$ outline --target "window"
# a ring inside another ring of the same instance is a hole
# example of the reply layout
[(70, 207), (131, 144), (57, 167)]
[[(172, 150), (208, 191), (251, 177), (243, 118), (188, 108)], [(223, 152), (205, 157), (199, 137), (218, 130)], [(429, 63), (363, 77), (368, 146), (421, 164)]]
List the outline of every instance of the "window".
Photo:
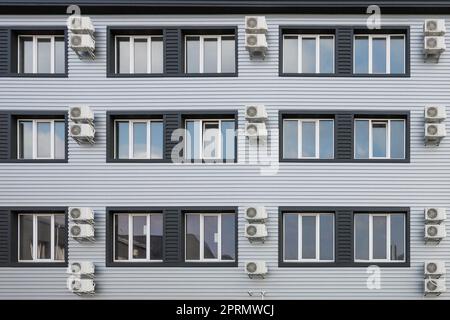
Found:
[(164, 72), (163, 64), (163, 36), (115, 36), (116, 58), (116, 73), (121, 74), (139, 74), (162, 73)]
[(354, 39), (354, 73), (359, 74), (405, 74), (405, 35), (399, 34), (394, 34), (392, 35), (356, 35)]
[(283, 73), (334, 73), (334, 35), (296, 35), (290, 34), (283, 37)]
[(163, 122), (160, 120), (115, 120), (115, 159), (163, 159)]
[(18, 132), (17, 133), (18, 151), (17, 155), (18, 159), (65, 159), (66, 151), (66, 128), (64, 120), (24, 119), (19, 119), (17, 123)]
[(387, 120), (381, 119), (355, 119), (355, 159), (405, 159), (405, 119), (391, 119)]
[(114, 215), (114, 261), (157, 261), (161, 262), (163, 258), (163, 215), (159, 213), (144, 214), (146, 213), (132, 214), (119, 213)]
[(185, 73), (235, 73), (236, 69), (235, 62), (236, 58), (235, 47), (235, 35), (187, 35), (185, 38)]
[(332, 159), (334, 156), (334, 121), (330, 119), (286, 119), (283, 122), (283, 157), (286, 159)]
[(64, 36), (36, 35), (18, 35), (18, 73), (23, 74), (62, 74), (66, 72), (65, 59), (65, 41)]
[(66, 227), (64, 214), (51, 214), (44, 213), (40, 214), (18, 214), (18, 252), (19, 262), (52, 262), (65, 260), (66, 240)]
[(360, 262), (371, 261), (378, 262), (394, 261), (405, 262), (405, 214), (391, 214), (387, 213), (371, 214), (362, 213), (354, 215), (354, 232), (355, 254), (355, 261)]
[(291, 261), (310, 262), (334, 262), (334, 215), (330, 213), (287, 213), (283, 215), (284, 229), (283, 260), (287, 262)]
[(233, 261), (236, 259), (235, 254), (236, 234), (235, 217), (235, 213), (206, 213), (202, 214), (196, 213), (187, 213), (185, 220), (185, 261), (200, 261), (204, 262), (211, 261)]
[(230, 119), (230, 120), (213, 119), (211, 120), (186, 120), (186, 130), (187, 134), (186, 143), (186, 159), (202, 159), (209, 160), (213, 159), (230, 160), (235, 160), (235, 121)]

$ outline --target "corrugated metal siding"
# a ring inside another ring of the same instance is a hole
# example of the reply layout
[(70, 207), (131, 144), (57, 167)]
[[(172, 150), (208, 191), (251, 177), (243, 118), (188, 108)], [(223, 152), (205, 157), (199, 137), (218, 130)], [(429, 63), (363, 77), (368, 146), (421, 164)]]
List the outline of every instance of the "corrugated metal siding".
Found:
[[(269, 52), (264, 61), (250, 60), (244, 46), (244, 15), (192, 16), (92, 16), (96, 29), (97, 59), (91, 62), (79, 60), (72, 51), (69, 55), (69, 77), (64, 79), (0, 78), (0, 109), (61, 110), (74, 103), (86, 103), (92, 105), (96, 118), (96, 145), (80, 146), (69, 140), (69, 164), (0, 163), (0, 206), (92, 206), (96, 212), (96, 242), (89, 245), (69, 240), (69, 260), (86, 259), (97, 263), (97, 298), (131, 298), (146, 299), (177, 298), (206, 299), (220, 298), (247, 299), (249, 290), (266, 290), (268, 299), (299, 298), (420, 299), (423, 295), (423, 261), (433, 258), (445, 260), (450, 267), (450, 242), (448, 237), (439, 246), (425, 246), (423, 239), (423, 208), (427, 206), (442, 206), (450, 210), (450, 138), (445, 139), (439, 148), (428, 148), (423, 146), (423, 105), (430, 103), (449, 104), (450, 56), (446, 51), (438, 64), (424, 64), (422, 56), (422, 23), (426, 16), (383, 16), (383, 24), (411, 25), (411, 78), (279, 78), (278, 73), (278, 25), (324, 24), (361, 25), (365, 23), (366, 16), (267, 15)], [(106, 110), (232, 110), (239, 109), (239, 129), (244, 129), (244, 104), (265, 103), (269, 116), (268, 127), (272, 135), (269, 140), (273, 161), (263, 166), (245, 163), (249, 150), (244, 137), (239, 137), (238, 164), (176, 164), (106, 163)], [(381, 290), (367, 290), (366, 285), (366, 268), (278, 268), (278, 206), (315, 206), (411, 206), (411, 268), (381, 268)], [(105, 268), (105, 206), (166, 206), (239, 205), (239, 268)], [(278, 111), (295, 109), (339, 110), (354, 109), (411, 111), (411, 163), (278, 163)], [(239, 78), (191, 78), (179, 77), (136, 79), (106, 78), (106, 25), (227, 25), (239, 27)], [(37, 298), (80, 299), (65, 289), (65, 269), (27, 268), (0, 268), (0, 298)], [(267, 224), (269, 235), (265, 245), (250, 244), (244, 236), (243, 206), (256, 203), (267, 206), (269, 215)], [(64, 16), (1, 16), (0, 25), (65, 24)], [(251, 259), (267, 260), (270, 274), (263, 280), (249, 280), (243, 269), (244, 262)], [(450, 298), (449, 292), (439, 298)]]

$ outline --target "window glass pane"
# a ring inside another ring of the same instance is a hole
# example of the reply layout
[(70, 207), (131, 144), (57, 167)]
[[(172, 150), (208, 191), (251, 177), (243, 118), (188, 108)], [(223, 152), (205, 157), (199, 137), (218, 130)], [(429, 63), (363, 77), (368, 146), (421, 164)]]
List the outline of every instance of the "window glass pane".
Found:
[(390, 220), (391, 224), (390, 229), (391, 237), (390, 242), (391, 260), (405, 260), (405, 221), (405, 216), (402, 214), (390, 214)]
[(51, 238), (51, 216), (37, 216), (37, 259), (51, 259), (51, 247), (52, 243)]
[(316, 216), (302, 216), (302, 259), (316, 259)]
[(132, 216), (133, 224), (133, 248), (132, 252), (133, 254), (133, 259), (146, 259), (146, 253), (147, 247), (146, 243), (147, 233), (147, 216)]
[(219, 131), (219, 122), (204, 122), (203, 133), (203, 158), (217, 158), (218, 156)]
[(373, 216), (373, 259), (387, 259), (386, 253), (387, 237), (386, 220), (386, 216)]
[(187, 214), (186, 217), (186, 260), (200, 260), (200, 215), (196, 214)]
[(285, 214), (284, 217), (284, 260), (298, 260), (298, 218), (299, 218), (298, 214)]
[(222, 37), (221, 48), (221, 68), (222, 68), (221, 72), (226, 73), (234, 73), (235, 71), (235, 40), (234, 36), (224, 36)]
[(283, 68), (285, 73), (298, 73), (298, 36), (285, 36), (284, 38), (283, 49)]
[(33, 73), (33, 38), (31, 37), (20, 37), (20, 43), (19, 47), (20, 59), (19, 72), (22, 73)]
[(315, 129), (316, 125), (315, 122), (307, 122), (303, 121), (302, 124), (302, 156), (305, 157), (315, 157), (316, 153), (315, 146), (316, 142)]
[(218, 51), (217, 39), (208, 38), (204, 38), (204, 68), (203, 72), (206, 73), (217, 73), (218, 71), (217, 67)]
[(33, 132), (32, 128), (33, 126), (32, 121), (20, 121), (19, 124), (19, 138), (20, 136), (19, 145), (19, 158), (22, 159), (32, 159), (33, 155)]
[(221, 260), (235, 260), (235, 247), (236, 243), (235, 234), (236, 234), (235, 229), (235, 214), (222, 214), (221, 219), (221, 250), (222, 250), (221, 255)]
[(218, 216), (204, 216), (204, 259), (214, 259), (218, 258)]
[(302, 72), (305, 73), (315, 73), (316, 71), (316, 40), (313, 38), (303, 38), (302, 41)]
[(405, 158), (405, 122), (402, 120), (390, 120), (390, 142), (391, 158), (401, 159)]
[(163, 218), (162, 214), (152, 214), (150, 217), (150, 260), (163, 260)]
[(357, 214), (354, 216), (355, 224), (355, 259), (360, 260), (369, 260), (369, 214)]
[(134, 42), (134, 73), (146, 73), (148, 72), (147, 65), (147, 56), (148, 58), (147, 49), (147, 39), (136, 39), (135, 37)]
[(129, 157), (129, 122), (121, 121), (116, 122), (116, 156), (120, 159), (128, 159)]
[(186, 158), (189, 159), (199, 159), (200, 157), (200, 129), (201, 121), (188, 121), (186, 122), (187, 130), (187, 143)]
[(221, 124), (222, 147), (222, 158), (227, 160), (231, 160), (235, 158), (235, 122), (233, 121), (222, 121)]
[(334, 252), (334, 221), (333, 223), (334, 217), (332, 214), (320, 214), (319, 218), (320, 220), (320, 260), (333, 260)]
[(20, 215), (19, 218), (20, 228), (19, 232), (20, 246), (19, 250), (20, 256), (20, 260), (32, 260), (33, 258), (33, 215)]
[(334, 137), (333, 130), (333, 121), (331, 120), (320, 120), (319, 135), (320, 155), (318, 156), (322, 159), (329, 159), (333, 158)]
[(66, 233), (65, 216), (61, 214), (59, 214), (54, 216), (54, 247), (55, 245), (54, 254), (54, 259), (57, 260), (61, 260), (61, 261), (65, 260), (65, 245)]
[(186, 58), (187, 70), (186, 68), (187, 73), (199, 73), (200, 71), (200, 61), (199, 63), (200, 50), (199, 37), (187, 37), (186, 40)]
[(65, 73), (65, 42), (63, 37), (55, 37), (55, 50), (54, 54), (55, 64), (55, 73)]
[(163, 73), (163, 38), (159, 37), (153, 37), (151, 40), (151, 69), (152, 73)]
[(129, 218), (128, 214), (116, 214), (115, 217), (115, 238), (114, 242), (115, 246), (115, 260), (128, 260), (129, 236)]
[(405, 62), (404, 41), (404, 37), (402, 36), (391, 36), (390, 39), (390, 72), (399, 74), (405, 72)]
[(51, 39), (37, 39), (37, 72), (40, 73), (51, 73)]
[(151, 134), (151, 158), (163, 159), (163, 124), (162, 122), (158, 122), (152, 121), (150, 125)]
[(49, 158), (51, 155), (51, 146), (50, 148), (51, 140), (51, 123), (49, 122), (37, 122), (37, 157), (40, 158)]
[(133, 158), (146, 158), (147, 156), (147, 123), (133, 123)]
[(373, 149), (372, 154), (373, 152), (373, 157), (386, 157), (386, 151), (387, 129), (387, 123), (373, 123), (372, 126), (372, 131)]
[(368, 43), (368, 37), (361, 36), (357, 36), (356, 38), (355, 36), (355, 46), (354, 50), (355, 50), (354, 54), (355, 64), (354, 62), (355, 68), (354, 73), (367, 73), (369, 72), (368, 59), (369, 54)]
[(298, 120), (284, 120), (283, 127), (283, 154), (284, 158), (289, 159), (293, 159), (298, 158)]
[(65, 157), (65, 123), (62, 121), (55, 121), (54, 124), (54, 144), (55, 152), (54, 150), (55, 158), (56, 159), (64, 159)]
[(320, 72), (323, 73), (332, 73), (334, 72), (333, 67), (334, 61), (333, 61), (334, 44), (333, 37), (325, 36), (327, 37), (320, 37)]
[(128, 37), (118, 37), (117, 40), (118, 51), (117, 52), (117, 62), (118, 64), (117, 69), (119, 73), (130, 73), (130, 41)]
[(386, 73), (386, 39), (384, 38), (373, 38), (372, 43), (372, 53), (373, 67), (372, 72), (375, 73)]
[(367, 120), (356, 120), (355, 123), (355, 158), (360, 159), (365, 158), (369, 158), (369, 121)]

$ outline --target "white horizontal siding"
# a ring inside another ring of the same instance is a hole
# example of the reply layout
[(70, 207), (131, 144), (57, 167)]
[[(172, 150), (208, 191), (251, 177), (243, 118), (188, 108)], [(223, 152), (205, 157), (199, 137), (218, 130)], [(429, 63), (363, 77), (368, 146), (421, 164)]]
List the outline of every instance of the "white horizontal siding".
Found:
[[(80, 244), (71, 240), (69, 246), (69, 260), (85, 259), (96, 262), (97, 298), (151, 299), (172, 298), (208, 299), (213, 298), (247, 299), (249, 290), (265, 290), (269, 299), (303, 298), (418, 299), (423, 297), (423, 261), (434, 258), (444, 260), (450, 265), (450, 243), (448, 238), (437, 246), (425, 246), (423, 240), (423, 208), (427, 206), (442, 206), (450, 210), (450, 139), (446, 138), (438, 148), (423, 147), (423, 105), (431, 103), (450, 105), (450, 59), (448, 51), (443, 54), (439, 64), (424, 64), (422, 54), (422, 23), (427, 16), (383, 16), (383, 23), (391, 25), (409, 25), (411, 29), (411, 78), (279, 78), (278, 73), (278, 25), (344, 24), (364, 25), (366, 17), (353, 15), (267, 15), (269, 51), (265, 61), (251, 61), (244, 47), (244, 15), (134, 16), (103, 16), (91, 16), (96, 27), (96, 61), (81, 61), (69, 50), (69, 77), (65, 79), (0, 78), (0, 110), (62, 110), (75, 103), (88, 103), (95, 111), (97, 144), (90, 146), (79, 146), (70, 139), (68, 164), (0, 164), (0, 206), (92, 206), (96, 213), (96, 243)], [(267, 206), (269, 211), (267, 243), (253, 246), (243, 236), (244, 220), (242, 211), (239, 217), (239, 268), (105, 268), (105, 206), (173, 206), (194, 205), (222, 206), (237, 205), (241, 207), (255, 203)], [(269, 115), (270, 149), (273, 153), (275, 174), (263, 166), (248, 164), (245, 160), (250, 152), (244, 136), (239, 137), (239, 162), (235, 164), (146, 164), (106, 163), (106, 110), (239, 110), (239, 129), (244, 129), (244, 104), (254, 102), (265, 104)], [(278, 268), (278, 206), (411, 206), (411, 268), (382, 268), (381, 290), (366, 289), (366, 268)], [(411, 163), (278, 163), (278, 110), (287, 110), (411, 110)], [(227, 25), (239, 27), (239, 78), (106, 78), (106, 29), (107, 25)], [(53, 298), (64, 299), (77, 298), (65, 289), (66, 273), (62, 268), (0, 268), (0, 298)], [(0, 16), (0, 25), (64, 25), (65, 16)], [(265, 280), (249, 280), (243, 269), (244, 262), (253, 258), (268, 261), (269, 275)], [(449, 292), (440, 298), (450, 298)]]

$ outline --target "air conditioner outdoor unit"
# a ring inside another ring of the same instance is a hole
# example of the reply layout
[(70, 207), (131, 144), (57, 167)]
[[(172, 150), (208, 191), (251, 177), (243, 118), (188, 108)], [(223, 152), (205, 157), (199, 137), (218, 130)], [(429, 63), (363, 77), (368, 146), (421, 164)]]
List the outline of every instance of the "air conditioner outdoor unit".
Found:
[(432, 222), (433, 223), (440, 223), (446, 219), (446, 210), (445, 208), (441, 208), (429, 207), (430, 208), (425, 208), (425, 221), (428, 223)]
[(89, 106), (85, 105), (78, 105), (76, 106), (71, 106), (69, 111), (70, 119), (75, 122), (87, 122), (92, 124), (94, 120), (94, 115)]
[(424, 23), (424, 34), (427, 36), (443, 36), (446, 32), (445, 20), (443, 19), (426, 19)]
[(95, 272), (95, 267), (94, 263), (85, 261), (78, 261), (74, 262), (71, 262), (68, 267), (67, 269), (67, 273), (72, 275), (93, 277), (93, 276)]
[(91, 52), (91, 53), (95, 51), (95, 41), (92, 36), (91, 34), (71, 34), (70, 37), (70, 47), (74, 50), (78, 52)]
[(424, 264), (424, 273), (425, 277), (438, 278), (446, 274), (446, 270), (445, 263), (444, 261), (426, 261)]
[(266, 262), (262, 261), (250, 261), (245, 263), (245, 270), (250, 278), (264, 278), (268, 271), (266, 264)]
[(95, 130), (93, 126), (90, 124), (78, 123), (76, 124), (71, 124), (70, 127), (70, 136), (75, 139), (79, 142), (83, 142), (85, 141), (90, 143), (94, 143)]
[(85, 278), (79, 278), (75, 276), (70, 276), (67, 280), (67, 288), (72, 292), (78, 294), (94, 294), (95, 292), (95, 284), (93, 279)]
[(433, 142), (433, 143), (438, 145), (441, 140), (446, 136), (446, 131), (445, 124), (443, 123), (432, 123), (430, 124), (426, 123), (425, 126), (425, 139), (426, 143), (430, 143)]
[(246, 34), (245, 37), (246, 46), (245, 46), (248, 51), (252, 53), (260, 53), (265, 54), (265, 51), (266, 53), (268, 47), (265, 34)]
[(69, 233), (72, 238), (76, 240), (93, 240), (94, 236), (94, 226), (90, 224), (70, 224), (69, 227)]
[(94, 220), (94, 212), (91, 208), (87, 207), (70, 207), (69, 210), (69, 216), (70, 220), (75, 221), (80, 221), (93, 222)]
[(265, 207), (260, 206), (258, 207), (246, 207), (245, 210), (245, 218), (249, 221), (253, 222), (258, 221), (265, 221), (267, 218), (267, 212), (265, 208)]
[(85, 16), (75, 15), (73, 15), (68, 18), (67, 25), (68, 28), (71, 32), (79, 34), (80, 33), (88, 33), (92, 35), (94, 34), (95, 30), (95, 29), (90, 18)]
[(268, 118), (267, 113), (264, 105), (248, 105), (244, 108), (246, 108), (246, 113), (245, 115), (247, 120), (254, 121), (264, 121)]
[(245, 236), (251, 241), (255, 240), (256, 241), (260, 241), (264, 242), (264, 240), (267, 236), (267, 232), (266, 225), (264, 224), (246, 224), (245, 227)]
[(246, 16), (245, 19), (246, 33), (267, 33), (268, 29), (266, 21), (265, 16)]
[(429, 106), (425, 106), (425, 118), (426, 122), (431, 123), (441, 122), (442, 121), (446, 119), (446, 110), (445, 106), (439, 105), (427, 105)]
[(445, 224), (427, 224), (429, 225), (425, 225), (425, 240), (428, 241), (440, 242), (442, 239), (446, 237), (446, 231)]
[(446, 292), (446, 288), (445, 279), (425, 279), (424, 282), (424, 291), (425, 295), (439, 295), (442, 293)]
[(245, 133), (247, 137), (260, 138), (266, 138), (268, 134), (267, 131), (265, 123), (247, 123)]
[(425, 36), (424, 39), (424, 52), (427, 54), (439, 54), (445, 51), (446, 49), (445, 41), (445, 37), (441, 36)]

